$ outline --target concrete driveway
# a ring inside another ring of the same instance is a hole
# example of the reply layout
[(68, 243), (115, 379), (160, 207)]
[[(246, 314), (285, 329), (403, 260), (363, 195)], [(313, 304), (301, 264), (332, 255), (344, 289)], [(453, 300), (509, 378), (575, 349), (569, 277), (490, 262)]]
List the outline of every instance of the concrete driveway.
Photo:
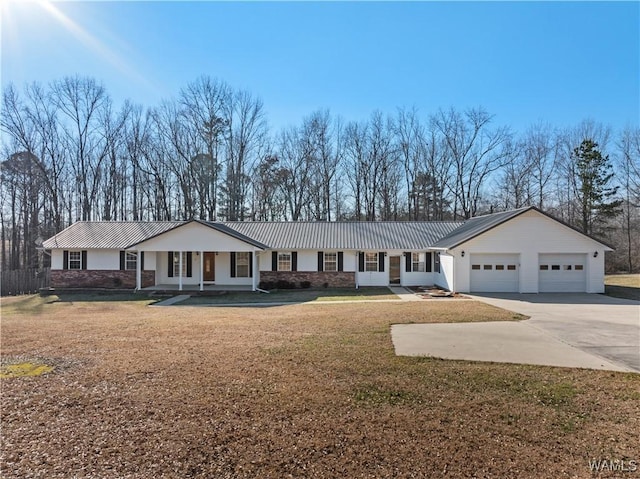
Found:
[(640, 372), (640, 303), (596, 294), (573, 294), (492, 294), (474, 295), (473, 298), (498, 307), (530, 316), (529, 320), (513, 322), (393, 325), (392, 337), (397, 355), (429, 356), (451, 359), (504, 362)]

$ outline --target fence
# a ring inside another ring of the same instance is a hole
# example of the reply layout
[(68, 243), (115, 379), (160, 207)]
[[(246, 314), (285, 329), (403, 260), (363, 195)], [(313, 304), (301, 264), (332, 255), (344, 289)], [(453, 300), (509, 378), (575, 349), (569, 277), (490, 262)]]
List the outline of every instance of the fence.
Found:
[(50, 267), (43, 269), (29, 269), (5, 271), (1, 271), (0, 286), (0, 295), (5, 296), (36, 293), (42, 288), (49, 287), (50, 283)]

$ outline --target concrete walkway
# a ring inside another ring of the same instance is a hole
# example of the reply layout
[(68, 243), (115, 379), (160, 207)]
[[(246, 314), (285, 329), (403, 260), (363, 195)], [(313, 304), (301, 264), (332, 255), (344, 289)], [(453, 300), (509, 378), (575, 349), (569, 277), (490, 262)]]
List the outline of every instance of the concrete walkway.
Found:
[(423, 299), (411, 291), (403, 287), (392, 286), (388, 286), (389, 290), (396, 295), (403, 301), (422, 301)]
[(392, 340), (398, 355), (439, 357), (437, 358), (500, 362), (640, 372), (640, 303), (592, 294), (570, 294), (508, 295), (475, 295), (472, 298), (506, 309), (530, 316), (529, 320), (514, 322), (423, 324), (393, 325), (392, 330)]
[(190, 298), (192, 296), (188, 295), (179, 295), (175, 296), (151, 305), (152, 306), (170, 306)]

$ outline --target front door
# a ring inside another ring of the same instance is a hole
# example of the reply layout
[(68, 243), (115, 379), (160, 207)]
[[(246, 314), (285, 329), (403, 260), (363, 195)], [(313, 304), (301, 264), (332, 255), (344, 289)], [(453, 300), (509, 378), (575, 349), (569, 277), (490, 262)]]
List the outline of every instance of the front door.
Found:
[(205, 252), (203, 260), (203, 281), (211, 282), (215, 281), (215, 252)]
[(389, 256), (389, 283), (393, 285), (399, 285), (401, 281), (400, 280), (400, 274), (401, 256)]

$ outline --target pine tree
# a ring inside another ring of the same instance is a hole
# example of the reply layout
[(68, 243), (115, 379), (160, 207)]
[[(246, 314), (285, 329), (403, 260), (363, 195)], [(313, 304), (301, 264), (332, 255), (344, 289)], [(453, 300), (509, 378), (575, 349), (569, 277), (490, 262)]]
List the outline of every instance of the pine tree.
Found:
[(581, 216), (581, 229), (586, 234), (602, 233), (597, 227), (604, 226), (608, 220), (619, 214), (622, 201), (615, 199), (619, 186), (609, 186), (614, 175), (608, 155), (603, 156), (598, 148), (598, 144), (589, 139), (584, 139), (578, 148), (573, 149), (572, 157), (576, 168), (578, 182), (577, 187), (577, 196), (580, 204)]

